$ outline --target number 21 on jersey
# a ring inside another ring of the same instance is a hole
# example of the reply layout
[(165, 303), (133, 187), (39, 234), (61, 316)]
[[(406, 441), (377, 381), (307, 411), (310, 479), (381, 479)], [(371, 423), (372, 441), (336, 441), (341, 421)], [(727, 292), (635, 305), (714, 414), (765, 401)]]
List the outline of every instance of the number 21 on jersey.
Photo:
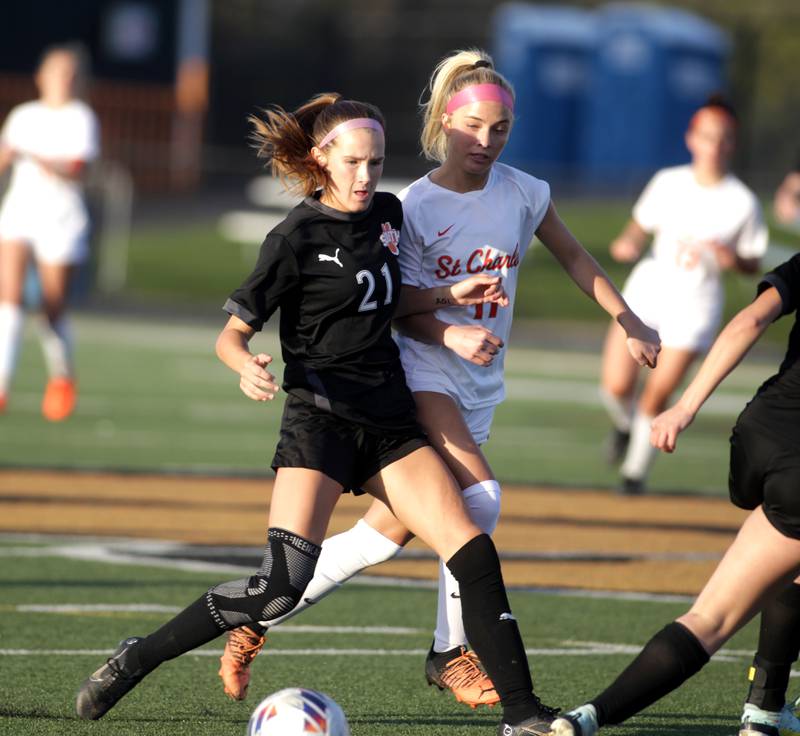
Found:
[[(374, 275), (368, 270), (365, 269), (358, 272), (355, 277), (358, 284), (361, 285), (366, 281), (367, 286), (366, 291), (357, 311), (362, 312), (371, 311), (377, 309), (377, 300), (372, 299), (376, 285), (376, 280)], [(391, 275), (388, 264), (384, 263), (380, 270), (386, 284), (386, 295), (383, 304), (388, 305), (391, 303), (393, 294), (393, 285)]]
[[(479, 320), (483, 318), (484, 314), (483, 312), (484, 308), (484, 303), (480, 303), (475, 305), (475, 312), (474, 319)], [(489, 305), (489, 309), (488, 318), (496, 318), (498, 311), (498, 304), (495, 302), (491, 302)]]

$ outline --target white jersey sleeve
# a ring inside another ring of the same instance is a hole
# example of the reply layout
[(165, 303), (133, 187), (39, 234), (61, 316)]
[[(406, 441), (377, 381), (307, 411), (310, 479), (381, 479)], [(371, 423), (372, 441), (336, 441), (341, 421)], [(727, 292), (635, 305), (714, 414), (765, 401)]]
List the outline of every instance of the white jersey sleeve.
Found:
[(735, 252), (742, 258), (759, 258), (764, 255), (767, 249), (769, 238), (768, 230), (764, 222), (760, 205), (755, 196), (750, 196), (751, 202), (750, 211), (743, 224), (735, 243)]
[(521, 176), (521, 182), (527, 196), (530, 213), (532, 229), (534, 233), (540, 226), (549, 208), (551, 197), (549, 183), (545, 181), (526, 174), (523, 172), (518, 172)]
[(406, 198), (408, 187), (399, 193), (399, 198), (403, 204), (404, 217), (399, 240), (399, 252), (398, 256), (403, 285), (425, 288), (421, 276), (423, 268), (423, 252), (424, 244), (423, 239), (417, 231), (415, 223), (416, 217), (412, 209), (413, 205)]
[(7, 148), (14, 149), (18, 148), (19, 131), (21, 119), (20, 110), (19, 106), (12, 109), (7, 117), (0, 132), (0, 145)]
[(661, 170), (653, 176), (644, 189), (635, 204), (632, 212), (633, 218), (646, 232), (653, 233), (660, 226), (664, 210), (662, 199), (663, 189), (663, 178)]

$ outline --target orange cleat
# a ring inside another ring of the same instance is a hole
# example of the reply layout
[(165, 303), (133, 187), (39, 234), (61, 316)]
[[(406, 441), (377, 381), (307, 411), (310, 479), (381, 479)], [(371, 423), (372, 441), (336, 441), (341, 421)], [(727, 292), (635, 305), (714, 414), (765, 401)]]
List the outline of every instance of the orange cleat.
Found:
[(440, 690), (449, 689), (454, 695), (457, 701), (467, 704), (474, 709), (480, 705), (492, 706), (499, 702), (500, 698), (491, 680), (484, 670), (475, 652), (462, 646), (444, 653), (435, 653), (432, 648), (426, 659), (425, 673), (428, 684), (437, 686)]
[(0, 393), (0, 414), (4, 413), (6, 411), (7, 407), (7, 395), (2, 393)]
[(245, 626), (229, 631), (224, 651), (220, 659), (221, 665), (218, 675), (222, 678), (225, 694), (234, 700), (240, 701), (246, 698), (250, 677), (250, 664), (264, 646), (265, 637)]
[(66, 377), (59, 377), (48, 380), (42, 404), (42, 415), (51, 422), (59, 422), (68, 418), (74, 410), (77, 398), (76, 384), (74, 380)]

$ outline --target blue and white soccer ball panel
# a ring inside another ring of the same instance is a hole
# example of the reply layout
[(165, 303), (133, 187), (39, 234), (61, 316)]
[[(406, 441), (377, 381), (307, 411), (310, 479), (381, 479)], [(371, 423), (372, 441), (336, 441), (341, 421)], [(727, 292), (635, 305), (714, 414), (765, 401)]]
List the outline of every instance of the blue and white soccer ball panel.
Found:
[(288, 688), (272, 694), (262, 701), (253, 712), (248, 725), (247, 736), (350, 736), (349, 726), (341, 707), (327, 695), (313, 690), (302, 688)]

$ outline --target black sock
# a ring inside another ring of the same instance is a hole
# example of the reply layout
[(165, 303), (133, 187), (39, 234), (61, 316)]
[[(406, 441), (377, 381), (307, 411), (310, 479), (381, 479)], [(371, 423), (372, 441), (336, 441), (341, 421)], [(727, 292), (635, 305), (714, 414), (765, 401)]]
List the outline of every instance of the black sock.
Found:
[(537, 713), (539, 704), (533, 693), (533, 687), (523, 644), (516, 621), (511, 614), (496, 550), (490, 536), (481, 534), (468, 542), (447, 561), (447, 565), (459, 584), (462, 606), (462, 616), (467, 637), (493, 682), (503, 705), (503, 721), (513, 725)]
[(224, 632), (216, 622), (210, 610), (207, 599), (207, 594), (204, 595), (142, 641), (136, 649), (140, 665), (148, 672), (165, 662), (212, 640)]
[(640, 653), (606, 690), (590, 702), (597, 708), (599, 725), (620, 723), (642, 710), (673, 690), (701, 669), (709, 660), (709, 656), (695, 635), (677, 621), (667, 625), (648, 642)]
[(780, 711), (784, 705), (792, 664), (797, 660), (800, 649), (800, 585), (791, 583), (766, 605), (761, 614), (758, 648), (748, 675), (750, 687), (746, 702), (768, 711)]

